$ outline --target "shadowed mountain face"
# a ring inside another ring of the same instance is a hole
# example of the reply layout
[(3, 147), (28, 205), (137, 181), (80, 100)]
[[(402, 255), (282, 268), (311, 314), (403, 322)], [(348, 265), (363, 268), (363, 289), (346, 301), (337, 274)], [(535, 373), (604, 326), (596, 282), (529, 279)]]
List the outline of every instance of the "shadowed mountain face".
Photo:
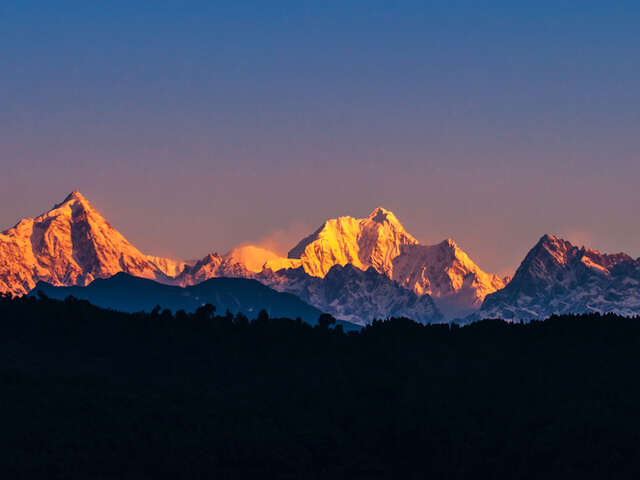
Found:
[(218, 313), (223, 314), (227, 310), (235, 314), (240, 312), (251, 318), (255, 318), (259, 311), (264, 309), (273, 317), (300, 318), (311, 324), (315, 324), (322, 312), (304, 302), (294, 295), (274, 291), (255, 280), (234, 278), (218, 278), (210, 279), (197, 285), (185, 288), (161, 284), (151, 280), (133, 277), (122, 272), (108, 279), (97, 279), (88, 286), (56, 287), (42, 282), (38, 283), (31, 294), (43, 293), (51, 298), (64, 299), (70, 296), (86, 300), (97, 306), (125, 312), (152, 311), (156, 305), (174, 311), (183, 310), (190, 312), (207, 303), (214, 305)]
[(480, 317), (488, 318), (521, 319), (543, 319), (553, 314), (595, 312), (609, 312), (630, 316), (640, 314), (640, 262), (623, 253), (613, 254), (603, 254), (595, 250), (574, 246), (569, 242), (551, 235), (544, 235), (527, 255), (508, 286), (502, 290), (486, 297), (481, 309), (478, 313)]
[(323, 278), (308, 275), (303, 268), (281, 270), (277, 272), (266, 270), (255, 278), (279, 291), (289, 292), (339, 319), (363, 325), (369, 323), (374, 319), (386, 319), (392, 317), (407, 317), (421, 323), (443, 322), (443, 316), (429, 295), (418, 296), (413, 292), (403, 288), (386, 276), (379, 273), (371, 267), (365, 271), (348, 264), (344, 266), (334, 265)]

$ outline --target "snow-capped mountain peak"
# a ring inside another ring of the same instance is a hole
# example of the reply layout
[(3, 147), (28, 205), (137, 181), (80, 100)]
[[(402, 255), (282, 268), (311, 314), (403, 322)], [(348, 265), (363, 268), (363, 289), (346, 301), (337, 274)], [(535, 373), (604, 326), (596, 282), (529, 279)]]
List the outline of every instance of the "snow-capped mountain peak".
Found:
[(502, 290), (487, 296), (480, 310), (480, 315), (486, 317), (497, 317), (509, 319), (520, 319), (545, 318), (555, 313), (614, 312), (629, 315), (640, 313), (640, 260), (635, 260), (625, 253), (603, 254), (596, 250), (576, 246), (565, 240), (552, 235), (544, 235), (529, 252), (519, 267), (510, 283)]
[(567, 260), (567, 256), (573, 247), (570, 243), (560, 238), (550, 234), (543, 235), (534, 249), (535, 256), (548, 255), (559, 264), (562, 265), (566, 264)]
[[(489, 274), (482, 272), (450, 238), (435, 246), (421, 245), (404, 227), (393, 212), (379, 205), (363, 218), (345, 216), (327, 220), (322, 226), (291, 250), (287, 259), (254, 244), (235, 248), (223, 256), (213, 253), (196, 262), (185, 262), (143, 254), (109, 223), (77, 189), (49, 211), (37, 217), (22, 220), (14, 227), (0, 234), (0, 290), (20, 294), (29, 292), (39, 280), (55, 285), (85, 285), (97, 278), (106, 278), (121, 272), (183, 286), (196, 284), (213, 277), (235, 277), (254, 278), (267, 271), (276, 272), (285, 269), (298, 269), (306, 276), (323, 278), (336, 266), (350, 266), (345, 270), (335, 269), (346, 282), (359, 277), (351, 269), (362, 271), (372, 270), (419, 296), (432, 295), (447, 314), (458, 309), (474, 308), (485, 295), (502, 287), (503, 283)], [(399, 298), (397, 291), (389, 286), (388, 292)], [(298, 275), (287, 280), (305, 282)], [(337, 285), (337, 280), (330, 278), (327, 285)], [(361, 286), (374, 284), (360, 281)]]
[(441, 311), (449, 318), (453, 318), (467, 315), (471, 311), (479, 308), (485, 296), (504, 287), (506, 281), (497, 275), (485, 272), (476, 265), (469, 257), (450, 237), (437, 245), (415, 245), (406, 247), (400, 255), (394, 259), (392, 278), (405, 287), (420, 295), (429, 294), (434, 298)]
[(418, 244), (417, 240), (407, 233), (393, 213), (381, 207), (377, 207), (365, 218), (356, 218), (345, 216), (327, 220), (321, 227), (291, 250), (288, 257), (300, 259), (305, 271), (310, 275), (322, 277), (335, 265), (351, 264), (363, 270), (373, 267), (381, 273), (390, 273), (392, 259), (400, 254), (403, 246)]
[(141, 277), (156, 279), (166, 279), (164, 273), (115, 229), (104, 218), (79, 191), (75, 190), (49, 211), (37, 217), (23, 219), (12, 228), (0, 234), (0, 290), (18, 294), (26, 293), (39, 281), (45, 281), (54, 285), (86, 285), (96, 278), (106, 278), (122, 271)]
[(466, 315), (469, 311), (479, 308), (485, 296), (503, 287), (506, 281), (496, 275), (484, 273), (450, 237), (434, 246), (422, 245), (408, 232), (392, 212), (382, 207), (376, 207), (367, 217), (358, 219), (348, 216), (328, 220), (317, 230), (303, 240), (289, 252), (289, 258), (299, 259), (303, 268), (311, 276), (324, 277), (334, 265), (352, 265), (362, 270), (366, 270), (371, 267), (419, 295), (431, 294), (444, 313), (450, 316)]
[(367, 218), (374, 222), (379, 223), (389, 222), (395, 226), (398, 230), (404, 230), (404, 228), (393, 213), (381, 206), (378, 206), (369, 214)]
[(81, 194), (79, 190), (75, 189), (63, 200), (62, 204), (74, 201), (87, 206), (91, 206), (91, 205), (85, 197)]

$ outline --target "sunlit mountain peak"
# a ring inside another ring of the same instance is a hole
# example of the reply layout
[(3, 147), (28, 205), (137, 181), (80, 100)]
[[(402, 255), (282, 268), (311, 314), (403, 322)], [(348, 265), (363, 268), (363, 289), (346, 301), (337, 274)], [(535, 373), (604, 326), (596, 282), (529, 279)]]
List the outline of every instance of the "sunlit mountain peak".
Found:
[(37, 217), (23, 219), (14, 227), (0, 234), (0, 290), (20, 294), (28, 292), (39, 281), (45, 281), (54, 285), (86, 285), (96, 278), (106, 278), (123, 271), (141, 277), (161, 280), (166, 278), (165, 273), (137, 249), (100, 214), (79, 191), (75, 190), (49, 211)]

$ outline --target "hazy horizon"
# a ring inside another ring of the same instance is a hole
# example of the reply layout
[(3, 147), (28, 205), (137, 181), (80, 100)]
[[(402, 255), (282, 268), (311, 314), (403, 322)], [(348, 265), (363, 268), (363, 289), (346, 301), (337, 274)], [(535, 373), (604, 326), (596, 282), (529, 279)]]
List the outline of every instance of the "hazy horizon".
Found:
[(34, 2), (0, 7), (3, 44), (0, 91), (0, 231), (13, 226), (18, 219), (43, 213), (74, 189), (80, 190), (110, 222), (144, 253), (187, 259), (249, 243), (267, 245), (283, 254), (327, 219), (345, 215), (364, 217), (379, 204), (394, 212), (410, 234), (430, 245), (451, 237), (487, 272), (512, 273), (529, 249), (546, 232), (598, 250), (640, 256), (637, 181), (640, 176), (640, 41), (637, 34), (640, 8), (636, 3), (581, 2), (580, 6), (544, 1), (531, 6), (506, 4), (479, 7), (476, 2), (370, 2), (366, 5), (331, 1), (320, 5), (313, 2), (281, 2), (277, 7), (237, 1), (230, 5), (195, 2), (186, 7), (170, 1), (152, 9), (138, 2), (101, 7), (75, 2)]

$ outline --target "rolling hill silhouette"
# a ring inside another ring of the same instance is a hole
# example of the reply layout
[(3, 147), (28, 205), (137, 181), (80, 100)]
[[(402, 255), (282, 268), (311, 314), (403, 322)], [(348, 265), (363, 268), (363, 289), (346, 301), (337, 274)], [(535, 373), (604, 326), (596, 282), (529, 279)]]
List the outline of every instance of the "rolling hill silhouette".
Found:
[[(207, 303), (214, 305), (221, 315), (227, 310), (235, 314), (241, 312), (251, 319), (256, 317), (261, 310), (265, 310), (272, 317), (300, 318), (307, 323), (316, 324), (319, 317), (323, 312), (307, 304), (294, 295), (275, 291), (252, 279), (234, 278), (213, 278), (199, 284), (185, 288), (163, 284), (150, 280), (132, 276), (121, 272), (108, 279), (97, 279), (87, 286), (57, 287), (41, 281), (29, 294), (34, 295), (40, 292), (51, 298), (64, 299), (70, 296), (88, 301), (97, 306), (124, 312), (152, 311), (156, 306), (174, 311), (183, 310), (190, 312)], [(339, 322), (346, 329), (359, 328), (348, 322)]]

